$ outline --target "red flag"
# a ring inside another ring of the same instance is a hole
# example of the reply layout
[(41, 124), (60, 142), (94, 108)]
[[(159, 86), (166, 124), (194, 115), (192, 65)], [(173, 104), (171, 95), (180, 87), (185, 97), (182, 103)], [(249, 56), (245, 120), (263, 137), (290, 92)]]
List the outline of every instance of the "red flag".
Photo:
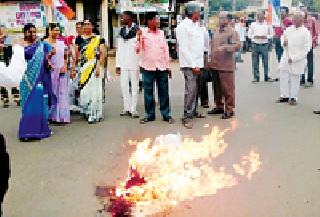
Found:
[(44, 4), (48, 6), (52, 6), (52, 0), (43, 0)]

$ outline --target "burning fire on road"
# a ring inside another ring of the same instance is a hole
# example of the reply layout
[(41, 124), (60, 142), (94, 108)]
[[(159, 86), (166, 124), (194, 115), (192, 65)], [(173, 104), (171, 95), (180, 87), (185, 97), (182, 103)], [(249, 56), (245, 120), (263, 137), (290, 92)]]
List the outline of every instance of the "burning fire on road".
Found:
[(212, 129), (211, 133), (202, 137), (201, 141), (196, 141), (189, 138), (183, 138), (178, 134), (163, 135), (156, 138), (153, 143), (150, 138), (136, 144), (136, 149), (132, 154), (129, 160), (128, 176), (116, 187), (108, 187), (98, 186), (96, 192), (97, 196), (109, 198), (109, 203), (105, 205), (104, 210), (108, 211), (114, 217), (135, 217), (162, 216), (180, 203), (187, 200), (191, 200), (196, 197), (212, 195), (216, 194), (218, 190), (232, 187), (238, 184), (240, 179), (246, 179), (251, 180), (253, 176), (259, 169), (261, 165), (260, 157), (258, 153), (252, 150), (246, 155), (241, 157), (240, 162), (232, 164), (227, 168), (215, 165), (215, 160), (225, 152), (228, 146), (223, 137), (227, 131), (221, 131), (216, 127)]

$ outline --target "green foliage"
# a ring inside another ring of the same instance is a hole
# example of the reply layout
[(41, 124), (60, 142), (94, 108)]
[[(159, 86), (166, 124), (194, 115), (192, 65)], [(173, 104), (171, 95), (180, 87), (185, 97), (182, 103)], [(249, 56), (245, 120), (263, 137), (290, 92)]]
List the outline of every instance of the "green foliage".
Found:
[[(232, 9), (233, 0), (209, 0), (209, 11), (219, 11), (223, 10), (227, 11), (231, 11)], [(248, 1), (246, 0), (236, 0), (236, 10), (241, 10), (245, 9), (248, 5)]]
[(242, 10), (248, 7), (248, 0), (237, 0), (236, 3), (236, 10)]
[(298, 6), (298, 5), (300, 1), (303, 5), (308, 7), (308, 10), (313, 11), (319, 11), (320, 9), (320, 0), (293, 0), (292, 2), (293, 6)]
[(318, 12), (320, 12), (320, 0), (314, 0), (316, 1), (315, 4), (315, 10)]

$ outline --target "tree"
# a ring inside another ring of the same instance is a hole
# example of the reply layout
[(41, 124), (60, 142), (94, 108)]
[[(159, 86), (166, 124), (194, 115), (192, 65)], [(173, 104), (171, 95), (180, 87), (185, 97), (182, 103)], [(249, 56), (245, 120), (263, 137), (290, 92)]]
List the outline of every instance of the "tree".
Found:
[(320, 1), (318, 0), (317, 0), (315, 4), (315, 10), (318, 12), (320, 12)]
[(232, 0), (209, 0), (209, 10), (212, 11), (216, 11), (225, 10), (230, 11), (232, 8)]
[(247, 8), (249, 3), (248, 4), (248, 0), (237, 0), (236, 3), (236, 10), (239, 10), (237, 11), (242, 10), (246, 8)]
[[(308, 10), (312, 11), (316, 11), (317, 9), (317, 5), (319, 6), (320, 3), (319, 0), (293, 0), (292, 4), (294, 5), (292, 6), (298, 6), (299, 2), (303, 3), (302, 4), (308, 8)], [(318, 6), (318, 12), (320, 8)]]
[[(232, 10), (232, 6), (234, 2), (234, 0), (209, 0), (209, 10), (212, 11), (219, 11), (221, 10), (230, 11)], [(236, 10), (240, 10), (245, 9), (248, 5), (248, 1), (246, 0), (236, 0)]]

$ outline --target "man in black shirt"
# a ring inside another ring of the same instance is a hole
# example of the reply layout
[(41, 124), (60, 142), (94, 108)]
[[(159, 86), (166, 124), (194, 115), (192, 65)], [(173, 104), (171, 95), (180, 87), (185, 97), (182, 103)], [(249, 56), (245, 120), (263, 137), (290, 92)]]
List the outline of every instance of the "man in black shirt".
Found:
[(83, 36), (82, 38), (83, 32), (83, 22), (77, 22), (76, 25), (76, 29), (77, 35), (75, 40), (75, 44), (78, 46), (83, 43)]
[(10, 161), (9, 156), (6, 150), (6, 146), (4, 137), (0, 133), (0, 169), (1, 173), (0, 178), (0, 198), (1, 202), (0, 207), (0, 216), (2, 216), (2, 203), (5, 195), (8, 189), (9, 184), (8, 182), (10, 175)]

